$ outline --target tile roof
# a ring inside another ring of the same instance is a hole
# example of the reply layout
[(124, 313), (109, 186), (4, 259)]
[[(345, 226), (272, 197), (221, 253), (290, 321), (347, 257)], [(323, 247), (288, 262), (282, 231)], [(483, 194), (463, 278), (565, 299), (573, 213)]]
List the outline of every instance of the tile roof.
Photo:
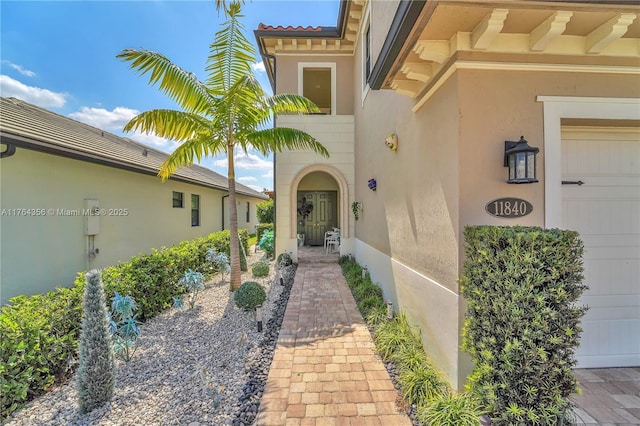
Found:
[[(127, 138), (121, 137), (17, 99), (1, 97), (0, 102), (0, 133), (5, 144), (5, 138), (15, 140), (17, 146), (24, 146), (33, 149), (125, 169), (141, 173), (156, 175), (162, 162), (168, 157), (166, 153)], [(223, 190), (228, 190), (228, 182), (226, 177), (199, 165), (180, 168), (173, 176), (174, 179)], [(268, 199), (266, 195), (236, 182), (236, 193), (263, 199)]]
[(295, 27), (291, 26), (284, 27), (280, 26), (275, 27), (271, 25), (267, 25), (260, 23), (258, 27), (258, 31), (280, 31), (303, 32), (321, 32), (324, 28), (321, 26), (314, 27), (312, 26), (306, 26), (308, 27), (299, 26)]

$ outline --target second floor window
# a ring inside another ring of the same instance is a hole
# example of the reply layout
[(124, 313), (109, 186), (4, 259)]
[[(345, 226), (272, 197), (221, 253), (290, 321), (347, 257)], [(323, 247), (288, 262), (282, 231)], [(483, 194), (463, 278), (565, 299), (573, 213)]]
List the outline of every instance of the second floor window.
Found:
[(364, 40), (364, 85), (366, 85), (371, 72), (371, 47), (370, 26), (368, 26), (364, 34), (365, 35)]
[(336, 114), (336, 63), (310, 63), (299, 63), (298, 84), (298, 94), (304, 96), (314, 102), (319, 108), (321, 114), (332, 115)]

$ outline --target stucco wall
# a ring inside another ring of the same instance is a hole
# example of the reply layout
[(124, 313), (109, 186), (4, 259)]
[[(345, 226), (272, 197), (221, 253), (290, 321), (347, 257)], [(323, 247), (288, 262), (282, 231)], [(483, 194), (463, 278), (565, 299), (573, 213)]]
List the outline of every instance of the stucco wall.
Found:
[(276, 75), (276, 89), (277, 93), (298, 93), (298, 63), (303, 62), (307, 63), (312, 62), (336, 63), (336, 105), (337, 115), (353, 115), (354, 104), (352, 79), (353, 71), (353, 58), (349, 56), (284, 56), (278, 55), (276, 61), (277, 72)]
[[(1, 262), (1, 302), (19, 294), (31, 294), (50, 290), (57, 286), (71, 286), (78, 271), (112, 265), (141, 253), (220, 230), (222, 225), (221, 198), (227, 192), (169, 180), (163, 184), (159, 178), (22, 149), (18, 149), (15, 155), (1, 160), (1, 203), (3, 209), (20, 208), (65, 209), (72, 210), (84, 208), (84, 199), (96, 199), (108, 214), (99, 217), (100, 232), (95, 236), (95, 247), (100, 250), (94, 261), (89, 263), (87, 253), (87, 238), (84, 234), (84, 217), (53, 213), (37, 217), (3, 215), (1, 222), (2, 257)], [(191, 193), (200, 195), (200, 226), (191, 227)], [(184, 208), (172, 208), (172, 191), (184, 192)], [(118, 212), (123, 216), (109, 216), (109, 209), (127, 209)], [(242, 216), (239, 221), (239, 228), (246, 227)], [(252, 211), (255, 221), (255, 205)]]
[[(543, 104), (536, 101), (536, 96), (636, 97), (640, 97), (640, 87), (635, 76), (586, 74), (582, 73), (551, 73), (464, 70), (456, 72), (460, 85), (460, 226), (481, 224), (502, 225), (524, 225), (545, 226), (544, 183), (544, 145)], [(540, 183), (521, 185), (506, 184), (507, 168), (501, 166), (505, 140), (516, 140), (523, 134), (531, 146), (539, 147), (537, 174)], [(517, 219), (502, 219), (493, 217), (485, 212), (485, 203), (500, 197), (518, 197), (533, 203), (533, 212), (525, 217)], [(464, 240), (460, 238), (460, 257), (464, 255), (463, 248)]]
[[(343, 206), (347, 206), (353, 201), (354, 163), (354, 120), (352, 115), (321, 116), (311, 115), (309, 116), (280, 116), (277, 121), (278, 126), (298, 128), (310, 134), (326, 147), (330, 154), (329, 159), (313, 152), (297, 151), (282, 152), (276, 155), (277, 164), (275, 177), (276, 207), (276, 252), (288, 251), (297, 256), (295, 216), (296, 193), (300, 183), (309, 188), (308, 178), (305, 182), (305, 175), (322, 172), (319, 176), (331, 186), (330, 188), (315, 188), (334, 190), (338, 185), (338, 208), (339, 225), (342, 231), (341, 250), (346, 253), (353, 252), (353, 216), (347, 214)], [(342, 179), (342, 187), (337, 179)]]

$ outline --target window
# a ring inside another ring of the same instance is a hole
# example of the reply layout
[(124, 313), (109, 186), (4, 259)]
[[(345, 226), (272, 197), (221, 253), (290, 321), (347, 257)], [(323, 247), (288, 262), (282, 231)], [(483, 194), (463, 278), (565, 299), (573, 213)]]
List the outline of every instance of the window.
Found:
[(365, 31), (364, 36), (364, 80), (363, 85), (366, 85), (371, 72), (371, 44), (370, 29), (370, 25), (368, 25)]
[(181, 192), (173, 191), (172, 199), (173, 201), (173, 208), (183, 208), (183, 195), (185, 195)]
[(246, 222), (249, 223), (250, 221), (250, 202), (247, 202), (246, 205)]
[(311, 63), (298, 63), (298, 94), (304, 96), (312, 101), (319, 107), (321, 114), (332, 115), (336, 114), (336, 63)]
[(192, 194), (191, 197), (191, 225), (194, 226), (200, 226), (200, 214), (199, 195)]

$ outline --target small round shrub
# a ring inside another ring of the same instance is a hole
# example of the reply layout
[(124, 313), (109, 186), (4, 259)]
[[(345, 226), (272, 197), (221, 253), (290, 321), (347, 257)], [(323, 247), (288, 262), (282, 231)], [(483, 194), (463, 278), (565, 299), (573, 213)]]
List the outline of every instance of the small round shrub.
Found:
[(266, 294), (263, 288), (257, 282), (249, 281), (242, 284), (235, 293), (234, 300), (237, 307), (247, 310), (254, 310), (256, 307), (261, 305), (266, 299)]
[(252, 265), (252, 272), (253, 276), (257, 278), (261, 277), (265, 277), (269, 275), (269, 267), (268, 263), (262, 261), (258, 261)]
[(289, 253), (284, 252), (277, 256), (277, 264), (282, 267), (284, 267), (289, 266), (293, 264), (293, 261)]

